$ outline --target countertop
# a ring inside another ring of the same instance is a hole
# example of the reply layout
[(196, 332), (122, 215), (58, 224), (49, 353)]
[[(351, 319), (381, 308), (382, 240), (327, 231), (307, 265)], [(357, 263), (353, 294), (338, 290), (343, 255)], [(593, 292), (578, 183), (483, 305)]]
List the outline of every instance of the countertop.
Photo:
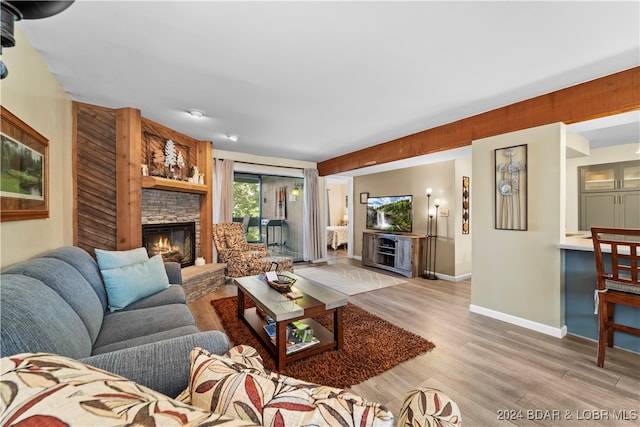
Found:
[[(561, 249), (565, 249), (582, 251), (593, 252), (594, 250), (593, 246), (593, 242), (591, 238), (591, 233), (588, 231), (580, 231), (576, 232), (566, 233), (564, 240), (563, 240), (558, 243), (558, 247)], [(603, 246), (603, 252), (610, 252), (609, 248)]]

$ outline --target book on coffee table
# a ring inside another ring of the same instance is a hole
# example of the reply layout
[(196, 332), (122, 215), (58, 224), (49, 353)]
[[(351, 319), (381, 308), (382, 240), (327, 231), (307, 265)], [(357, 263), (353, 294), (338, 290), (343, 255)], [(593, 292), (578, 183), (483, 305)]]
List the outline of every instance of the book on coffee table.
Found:
[[(294, 332), (295, 328), (288, 326), (287, 327), (288, 334), (287, 332), (286, 354), (291, 354), (317, 344), (319, 341), (314, 335), (309, 341), (305, 341), (301, 338)], [(269, 336), (272, 342), (275, 346), (276, 334), (276, 324), (265, 324), (263, 327)]]

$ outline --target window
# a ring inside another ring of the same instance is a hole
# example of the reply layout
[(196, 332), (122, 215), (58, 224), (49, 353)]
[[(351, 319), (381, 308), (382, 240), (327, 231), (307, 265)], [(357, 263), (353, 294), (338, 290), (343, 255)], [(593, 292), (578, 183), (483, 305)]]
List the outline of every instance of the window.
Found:
[(247, 215), (249, 218), (246, 232), (247, 242), (261, 242), (261, 206), (260, 202), (261, 184), (261, 176), (236, 173), (234, 176), (234, 202), (232, 214), (234, 222), (242, 222)]

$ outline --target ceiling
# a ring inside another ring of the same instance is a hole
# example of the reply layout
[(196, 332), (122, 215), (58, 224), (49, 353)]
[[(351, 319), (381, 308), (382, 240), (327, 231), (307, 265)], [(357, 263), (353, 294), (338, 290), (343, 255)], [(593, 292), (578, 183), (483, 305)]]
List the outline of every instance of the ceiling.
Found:
[[(112, 108), (131, 107), (140, 109), (143, 116), (193, 137), (212, 141), (216, 149), (318, 162), (496, 108), (640, 65), (640, 2), (584, 1), (555, 2), (485, 1), (459, 2), (358, 2), (78, 1), (54, 17), (16, 22), (73, 100)], [(615, 143), (640, 141), (637, 122), (620, 128)], [(590, 129), (594, 144), (611, 144), (614, 137)], [(197, 119), (185, 114), (189, 108), (204, 111), (205, 117)], [(230, 133), (240, 136), (236, 143), (227, 138)]]

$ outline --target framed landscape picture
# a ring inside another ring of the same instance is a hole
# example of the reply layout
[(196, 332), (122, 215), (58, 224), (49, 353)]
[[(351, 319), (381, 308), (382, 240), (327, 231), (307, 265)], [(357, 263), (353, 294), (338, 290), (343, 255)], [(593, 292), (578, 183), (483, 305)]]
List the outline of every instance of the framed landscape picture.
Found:
[(48, 183), (48, 140), (5, 108), (0, 106), (1, 123), (0, 134), (0, 218), (1, 222), (8, 221), (25, 220), (49, 217)]

